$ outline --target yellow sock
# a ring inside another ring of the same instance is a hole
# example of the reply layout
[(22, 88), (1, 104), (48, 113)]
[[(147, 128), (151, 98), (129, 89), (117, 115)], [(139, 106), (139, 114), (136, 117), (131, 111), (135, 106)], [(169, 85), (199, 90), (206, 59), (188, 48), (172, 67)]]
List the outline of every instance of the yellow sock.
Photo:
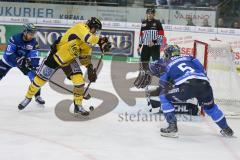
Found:
[(73, 89), (74, 97), (74, 103), (77, 105), (81, 105), (83, 100), (83, 96), (84, 90), (83, 86), (74, 86), (74, 91)]
[(43, 80), (37, 76), (36, 75), (33, 81), (29, 87), (26, 95), (27, 98), (31, 99), (39, 90), (46, 82), (47, 81)]
[(83, 100), (84, 86), (84, 79), (82, 75), (80, 74), (75, 74), (77, 75), (73, 75), (70, 77), (74, 85), (73, 93), (74, 95), (74, 103), (77, 105), (81, 105)]

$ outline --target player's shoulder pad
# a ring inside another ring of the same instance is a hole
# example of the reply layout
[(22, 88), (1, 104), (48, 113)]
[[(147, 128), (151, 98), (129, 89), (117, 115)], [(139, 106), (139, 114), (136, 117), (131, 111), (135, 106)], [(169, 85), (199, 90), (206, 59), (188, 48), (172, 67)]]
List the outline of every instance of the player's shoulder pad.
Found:
[(16, 34), (11, 37), (10, 36), (9, 42), (15, 44), (17, 44), (22, 41), (22, 33), (17, 33), (19, 34)]
[(180, 56), (185, 57), (186, 57), (190, 59), (194, 59), (195, 58), (191, 55), (189, 54), (185, 54)]
[(90, 30), (88, 26), (84, 23), (78, 23), (77, 25), (77, 29), (81, 32), (86, 34), (87, 33), (89, 32), (90, 34)]
[(88, 29), (88, 26), (84, 23), (77, 23), (76, 26), (79, 27)]

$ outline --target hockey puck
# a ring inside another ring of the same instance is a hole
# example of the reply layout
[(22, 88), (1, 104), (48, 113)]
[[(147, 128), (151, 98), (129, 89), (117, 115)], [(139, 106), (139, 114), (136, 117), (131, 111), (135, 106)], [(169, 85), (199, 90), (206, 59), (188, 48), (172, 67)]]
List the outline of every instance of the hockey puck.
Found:
[(93, 111), (94, 109), (93, 105), (92, 107), (91, 105), (89, 108), (90, 111)]

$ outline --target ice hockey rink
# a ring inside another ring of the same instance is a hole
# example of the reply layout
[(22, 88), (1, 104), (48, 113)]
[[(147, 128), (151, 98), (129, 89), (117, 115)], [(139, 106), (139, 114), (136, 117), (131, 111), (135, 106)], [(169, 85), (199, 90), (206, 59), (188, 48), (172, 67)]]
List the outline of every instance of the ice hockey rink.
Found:
[[(133, 113), (140, 110), (147, 113), (146, 100), (139, 99), (135, 107), (129, 107), (119, 97), (119, 105), (111, 112), (98, 118), (88, 121), (63, 121), (56, 117), (54, 110), (57, 103), (62, 100), (67, 98), (71, 99), (71, 96), (58, 93), (52, 90), (48, 84), (43, 87), (42, 94), (46, 102), (44, 108), (38, 105), (33, 101), (24, 111), (18, 111), (17, 107), (18, 103), (22, 100), (29, 84), (28, 78), (22, 75), (20, 71), (16, 69), (12, 69), (6, 77), (0, 82), (0, 92), (1, 90), (0, 101), (1, 106), (0, 113), (0, 160), (51, 160), (55, 159), (60, 160), (153, 160), (161, 159), (176, 160), (196, 159), (194, 160), (240, 160), (240, 154), (239, 150), (240, 146), (240, 119), (228, 119), (228, 122), (235, 132), (235, 138), (224, 138), (219, 134), (219, 130), (209, 117), (199, 117), (196, 121), (186, 122), (179, 122), (179, 138), (165, 138), (160, 136), (159, 129), (167, 124), (163, 121), (149, 121), (145, 122), (139, 121), (132, 122), (128, 121), (121, 121), (119, 115), (124, 112)], [(91, 86), (91, 88), (96, 88), (116, 94), (110, 79), (110, 61), (104, 61), (103, 68), (98, 78), (97, 83)], [(95, 104), (94, 100), (90, 103)]]

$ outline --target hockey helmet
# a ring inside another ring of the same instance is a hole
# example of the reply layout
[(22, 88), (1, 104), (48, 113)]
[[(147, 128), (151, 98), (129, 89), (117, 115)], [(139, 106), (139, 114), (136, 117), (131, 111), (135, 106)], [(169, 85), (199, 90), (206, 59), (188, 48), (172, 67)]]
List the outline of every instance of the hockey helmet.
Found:
[(167, 45), (165, 49), (164, 50), (164, 58), (166, 59), (170, 59), (172, 57), (181, 55), (180, 54), (180, 47), (177, 45)]
[(91, 19), (89, 19), (86, 23), (89, 27), (90, 29), (94, 27), (95, 28), (97, 29), (95, 30), (101, 30), (102, 29), (102, 25), (101, 21), (97, 18), (95, 17), (91, 17)]
[(26, 32), (35, 33), (37, 29), (36, 30), (36, 26), (32, 23), (27, 23), (23, 25), (23, 32)]

